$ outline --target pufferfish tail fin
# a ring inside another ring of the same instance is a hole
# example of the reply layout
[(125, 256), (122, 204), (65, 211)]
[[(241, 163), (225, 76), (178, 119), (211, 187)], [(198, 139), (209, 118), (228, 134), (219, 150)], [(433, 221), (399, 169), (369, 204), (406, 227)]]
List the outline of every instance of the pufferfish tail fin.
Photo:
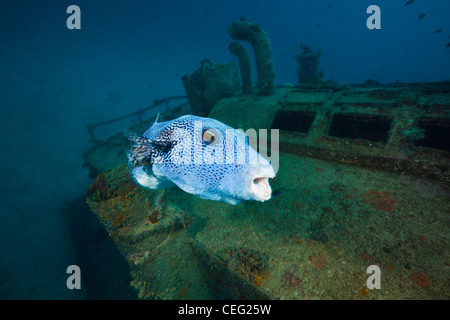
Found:
[(144, 166), (152, 163), (152, 157), (166, 151), (170, 146), (170, 141), (157, 140), (155, 141), (138, 135), (130, 131), (126, 130), (124, 133), (125, 137), (132, 143), (130, 149), (127, 153), (128, 158), (130, 163), (133, 167), (140, 166)]

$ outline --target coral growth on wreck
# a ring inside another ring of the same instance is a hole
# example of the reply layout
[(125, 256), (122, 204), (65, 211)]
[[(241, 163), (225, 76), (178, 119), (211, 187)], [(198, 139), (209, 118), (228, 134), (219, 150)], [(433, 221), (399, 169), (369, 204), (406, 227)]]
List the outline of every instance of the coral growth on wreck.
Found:
[(229, 268), (235, 270), (239, 273), (244, 277), (252, 280), (257, 283), (261, 278), (262, 275), (265, 274), (268, 268), (268, 255), (258, 250), (253, 249), (249, 248), (241, 248), (230, 248), (226, 250), (226, 255), (228, 259), (228, 264)]
[(300, 288), (303, 286), (303, 282), (301, 278), (297, 275), (297, 271), (296, 269), (292, 270), (287, 269), (284, 273), (282, 277), (282, 287), (285, 288)]
[(309, 259), (313, 265), (320, 269), (321, 269), (325, 266), (326, 262), (325, 261), (325, 257), (321, 254), (317, 255), (319, 256), (309, 256)]
[(251, 73), (251, 65), (250, 58), (246, 49), (241, 43), (237, 42), (233, 42), (229, 44), (229, 49), (232, 54), (236, 55), (239, 61), (240, 73), (241, 74), (242, 90), (244, 94), (249, 94), (253, 93), (253, 87)]
[(430, 279), (424, 274), (413, 271), (411, 275), (411, 279), (418, 285), (422, 287), (426, 287), (430, 285)]
[(395, 205), (398, 201), (398, 200), (391, 197), (391, 192), (389, 191), (385, 191), (383, 192), (372, 189), (370, 189), (367, 193), (360, 195), (365, 198), (364, 203), (368, 204), (372, 204), (372, 205), (375, 210), (392, 211), (395, 209)]
[(236, 21), (227, 29), (231, 37), (237, 40), (242, 40), (247, 41), (253, 46), (258, 78), (258, 84), (261, 95), (273, 95), (275, 92), (275, 73), (273, 69), (272, 52), (270, 41), (267, 34), (258, 23), (252, 21), (242, 16), (239, 21)]

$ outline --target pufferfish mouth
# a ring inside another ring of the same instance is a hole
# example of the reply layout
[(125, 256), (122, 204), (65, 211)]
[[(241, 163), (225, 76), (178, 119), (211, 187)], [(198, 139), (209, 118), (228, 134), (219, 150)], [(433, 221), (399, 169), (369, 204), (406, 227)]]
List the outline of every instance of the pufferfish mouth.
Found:
[(256, 200), (263, 201), (270, 200), (272, 191), (268, 180), (270, 178), (274, 178), (275, 175), (271, 175), (269, 176), (254, 176), (251, 181), (250, 189), (253, 195), (255, 196)]

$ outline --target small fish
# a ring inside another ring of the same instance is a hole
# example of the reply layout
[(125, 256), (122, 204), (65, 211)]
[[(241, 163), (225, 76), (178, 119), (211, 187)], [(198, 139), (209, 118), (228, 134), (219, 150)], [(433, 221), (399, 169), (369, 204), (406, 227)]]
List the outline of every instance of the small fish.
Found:
[(410, 1), (406, 2), (404, 6), (407, 6), (413, 3), (415, 1), (413, 0), (408, 0)]
[(438, 29), (433, 32), (434, 33), (436, 34), (441, 32), (444, 30), (440, 29)]
[(421, 20), (427, 15), (423, 13), (419, 15), (418, 18), (420, 20)]
[(450, 48), (450, 42), (444, 47), (449, 48)]
[(130, 132), (125, 133), (127, 137), (131, 142), (131, 147), (128, 153), (128, 169), (133, 179), (138, 185), (151, 189), (163, 189), (177, 186), (186, 192), (193, 194), (203, 199), (220, 201), (235, 205), (247, 200), (265, 201), (270, 199), (273, 194), (268, 180), (275, 177), (275, 172), (271, 164), (249, 145), (249, 139), (242, 131), (234, 129), (214, 119), (187, 115), (170, 121), (158, 122), (158, 117), (152, 126), (140, 136)]

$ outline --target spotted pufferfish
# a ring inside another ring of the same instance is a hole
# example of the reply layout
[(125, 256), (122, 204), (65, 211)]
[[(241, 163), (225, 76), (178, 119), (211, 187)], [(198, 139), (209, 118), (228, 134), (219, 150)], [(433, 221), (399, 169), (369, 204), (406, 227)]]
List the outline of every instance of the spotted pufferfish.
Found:
[(275, 177), (275, 172), (270, 162), (249, 145), (249, 140), (243, 131), (234, 129), (214, 119), (190, 115), (186, 115), (173, 120), (164, 122), (158, 122), (158, 117), (153, 125), (140, 136), (130, 132), (125, 133), (127, 137), (131, 142), (131, 146), (128, 152), (128, 169), (134, 181), (140, 186), (151, 189), (163, 189), (177, 186), (186, 192), (204, 199), (220, 201), (235, 205), (247, 200), (265, 201), (270, 199), (272, 192), (268, 179)]

